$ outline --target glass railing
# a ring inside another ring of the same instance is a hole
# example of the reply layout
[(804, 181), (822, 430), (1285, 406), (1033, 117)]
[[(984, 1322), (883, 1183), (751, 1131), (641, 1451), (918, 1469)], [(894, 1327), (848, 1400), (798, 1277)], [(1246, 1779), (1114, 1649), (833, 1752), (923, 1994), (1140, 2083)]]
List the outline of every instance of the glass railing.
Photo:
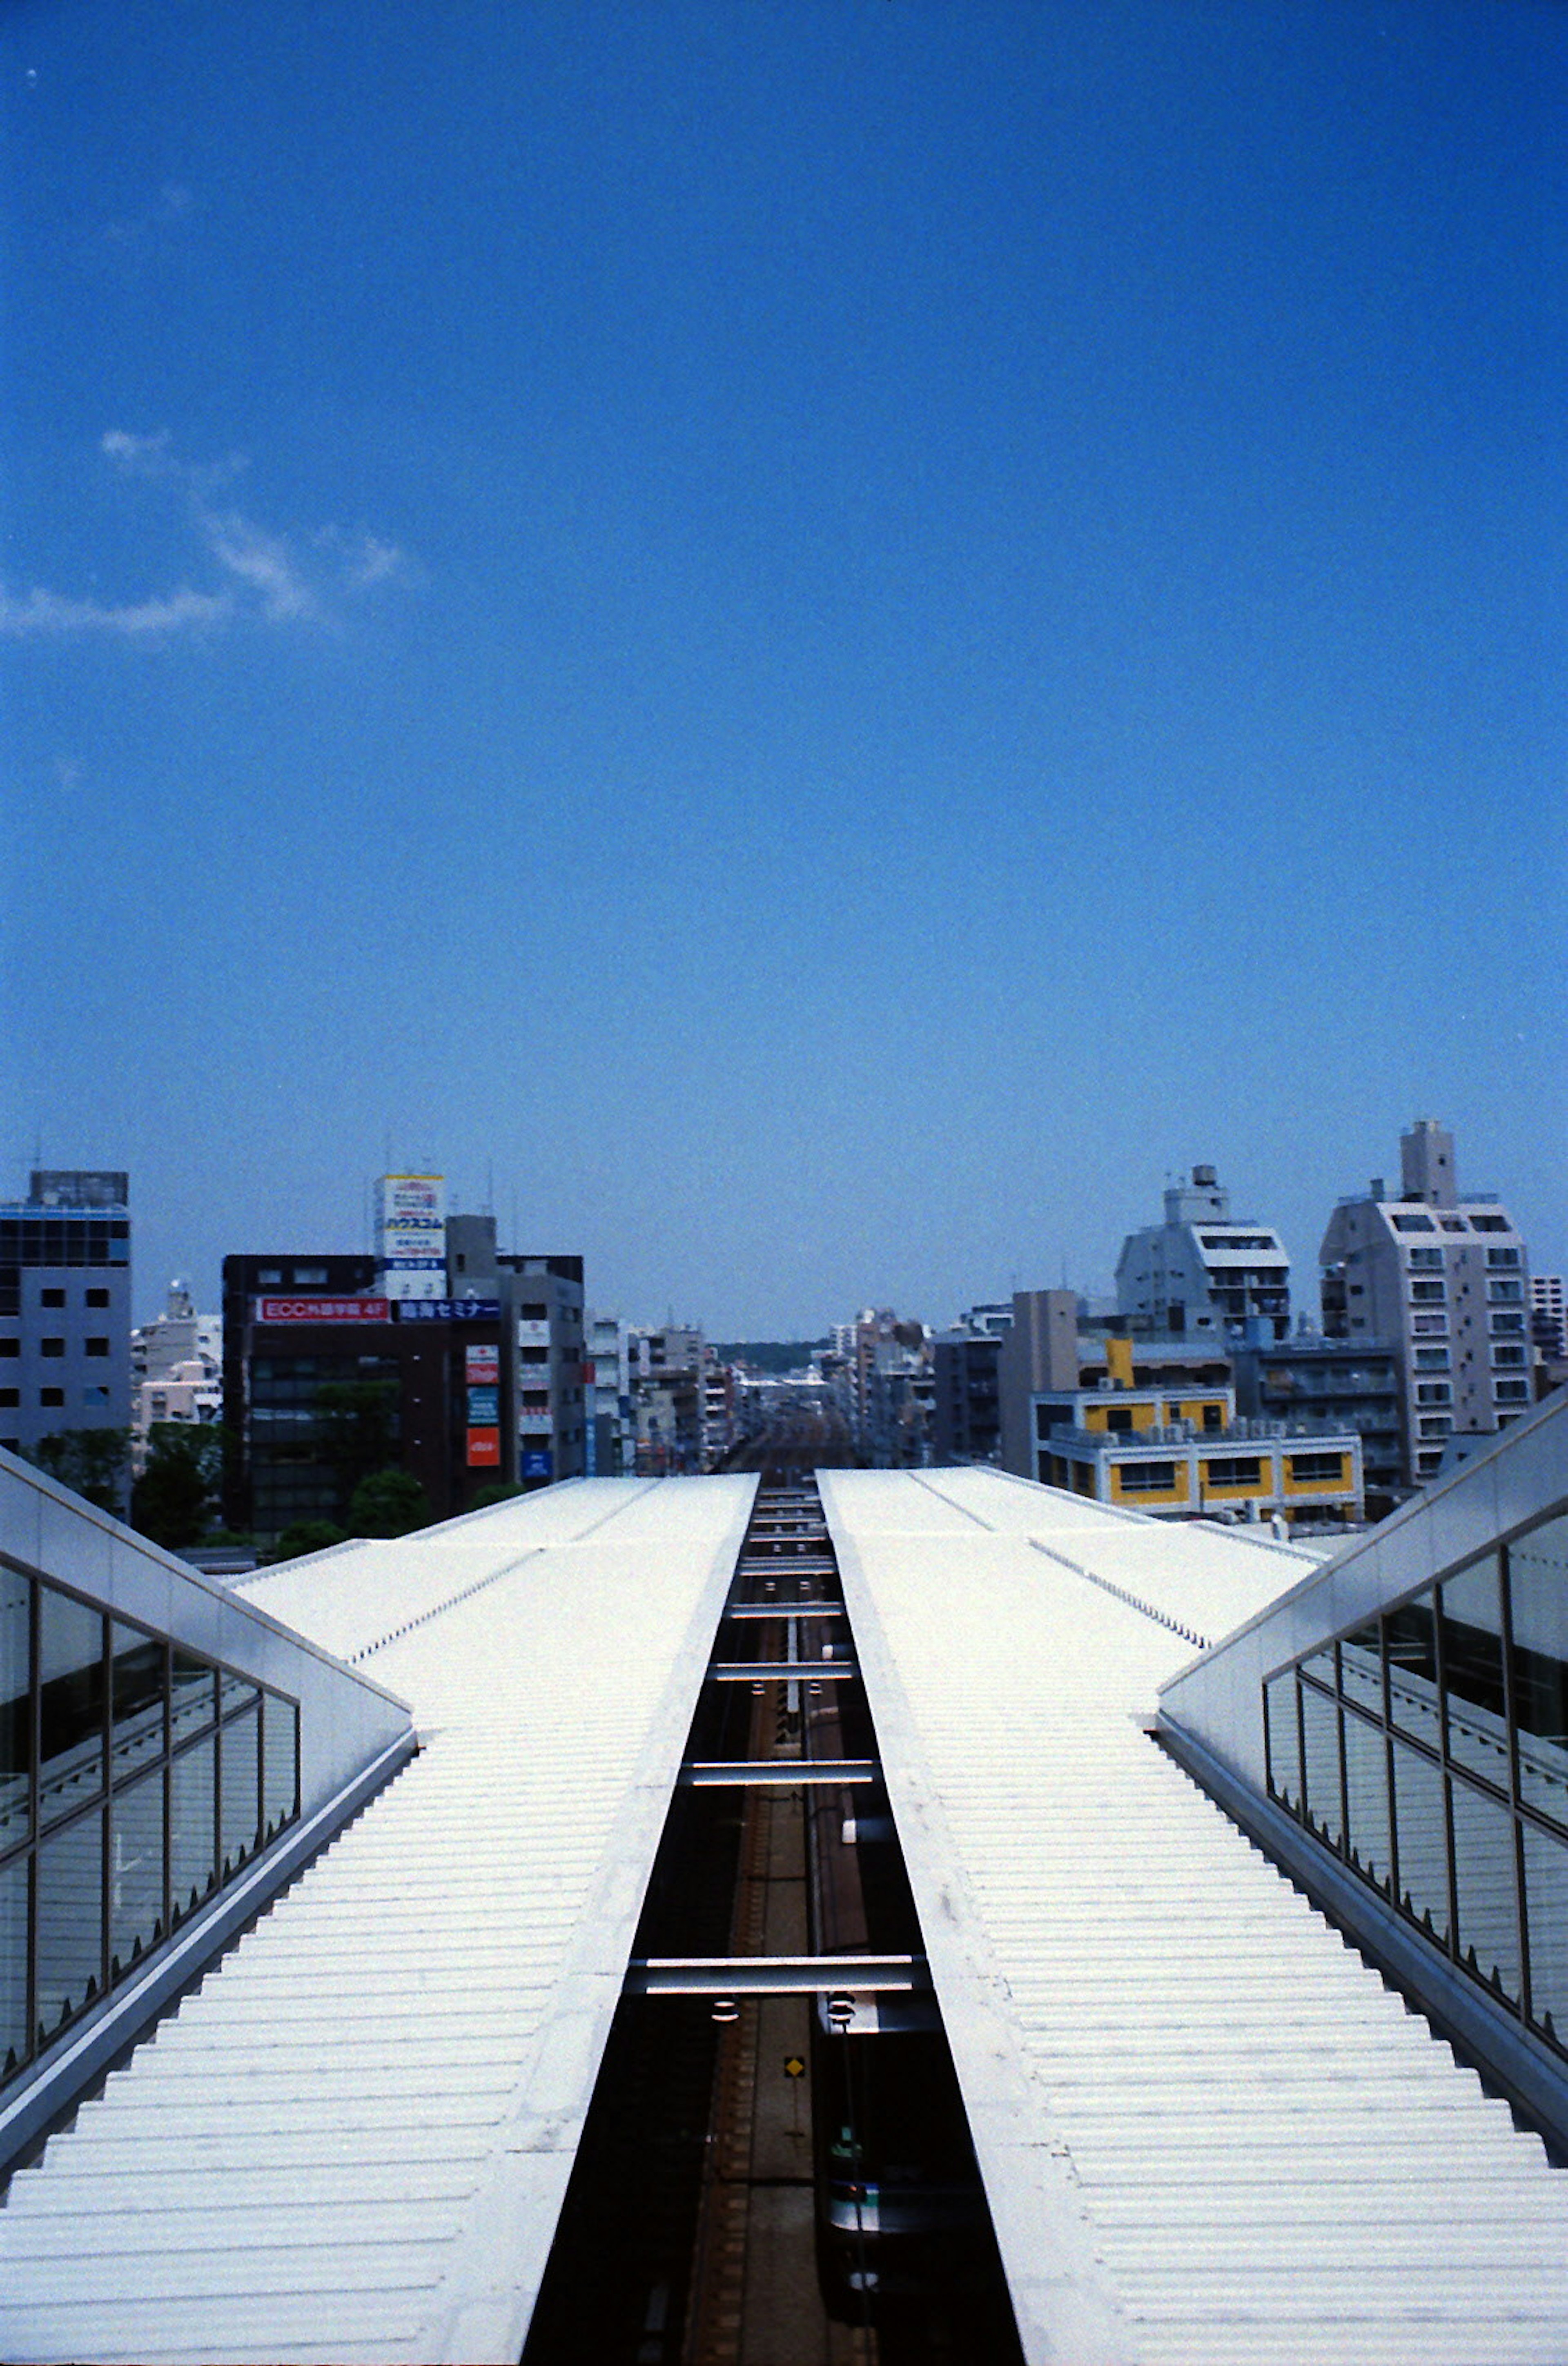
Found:
[(1506, 1547), (1492, 1550), (1269, 1678), (1263, 1688), (1269, 1787), (1273, 1797), (1502, 2005), (1561, 2054), (1568, 2054), (1568, 1518), (1562, 1508)]
[(267, 1846), (299, 1815), (299, 1717), (297, 1702), (48, 1582), (0, 1568), (0, 2081), (13, 2078)]

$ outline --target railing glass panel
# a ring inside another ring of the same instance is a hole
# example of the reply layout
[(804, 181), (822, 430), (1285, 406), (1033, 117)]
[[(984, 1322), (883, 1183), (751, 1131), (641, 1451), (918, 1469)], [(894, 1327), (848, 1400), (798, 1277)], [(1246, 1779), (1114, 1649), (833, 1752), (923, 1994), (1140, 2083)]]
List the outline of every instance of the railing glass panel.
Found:
[(101, 1794), (104, 1782), (105, 1624), (103, 1613), (46, 1586), (40, 1590), (39, 1650), (39, 1714), (40, 1738), (39, 1797), (40, 1820), (46, 1824), (70, 1814)]
[(30, 1678), (31, 1587), (27, 1578), (0, 1567), (0, 1856), (28, 1835), (30, 1821), (31, 1721)]
[[(299, 1713), (297, 1704), (151, 1631), (25, 1572), (0, 1568), (0, 2080), (13, 2077), (112, 1983), (122, 1978), (299, 1814)], [(36, 1783), (31, 1761), (34, 1731), (41, 1736)], [(35, 1790), (41, 1832), (31, 1821)]]
[(28, 1898), (29, 1863), (24, 1855), (0, 1870), (0, 2075), (10, 2075), (29, 2052), (27, 1994), (29, 1921)]
[(102, 1940), (104, 1818), (101, 1809), (89, 1812), (41, 1840), (37, 1853), (37, 1981), (35, 2015), (40, 2045), (103, 1991)]
[(201, 1904), (215, 1882), (217, 1870), (216, 1829), (216, 1736), (205, 1738), (173, 1759), (170, 1771), (170, 1881), (173, 1922), (176, 1925)]
[(165, 1910), (164, 1846), (164, 1770), (161, 1765), (114, 1794), (111, 1805), (109, 1867), (109, 1940), (111, 1981), (120, 1977), (164, 1936)]

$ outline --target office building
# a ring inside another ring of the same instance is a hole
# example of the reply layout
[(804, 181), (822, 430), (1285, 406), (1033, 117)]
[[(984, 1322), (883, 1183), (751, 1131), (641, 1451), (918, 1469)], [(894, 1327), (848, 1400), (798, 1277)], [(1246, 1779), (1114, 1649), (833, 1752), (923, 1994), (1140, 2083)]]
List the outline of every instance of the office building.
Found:
[(1341, 1200), (1325, 1231), (1321, 1249), (1323, 1327), (1326, 1336), (1357, 1344), (1385, 1341), (1394, 1354), (1400, 1379), (1404, 1484), (1421, 1486), (1438, 1473), (1450, 1435), (1486, 1436), (1520, 1417), (1533, 1401), (1530, 1364), (1529, 1277), (1525, 1245), (1506, 1209), (1491, 1195), (1459, 1196), (1452, 1136), (1432, 1121), (1420, 1121), (1402, 1137), (1402, 1189), (1394, 1195), (1376, 1177), (1366, 1193)]
[(1373, 1338), (1340, 1339), (1297, 1333), (1285, 1341), (1238, 1345), (1233, 1356), (1237, 1410), (1244, 1418), (1275, 1418), (1356, 1434), (1360, 1440), (1368, 1518), (1384, 1518), (1404, 1493), (1401, 1373), (1392, 1344)]
[(0, 1444), (13, 1452), (30, 1452), (45, 1437), (65, 1430), (130, 1427), (130, 1230), (127, 1174), (118, 1170), (35, 1170), (27, 1200), (0, 1206)]
[(938, 1465), (969, 1462), (995, 1463), (1000, 1457), (998, 1370), (1004, 1331), (973, 1329), (963, 1322), (955, 1329), (937, 1334), (932, 1344), (932, 1456)]
[[(1085, 1328), (1081, 1302), (1073, 1291), (1063, 1290), (1014, 1293), (1011, 1323), (1003, 1336), (998, 1369), (1000, 1465), (1030, 1480), (1037, 1475), (1037, 1437), (1033, 1401), (1042, 1394), (1101, 1389), (1111, 1384), (1113, 1355), (1125, 1354), (1126, 1339), (1100, 1320)], [(1133, 1385), (1160, 1391), (1174, 1399), (1185, 1392), (1225, 1391), (1232, 1381), (1231, 1363), (1222, 1343), (1201, 1333), (1173, 1338), (1134, 1335), (1131, 1341)]]
[(635, 1425), (632, 1411), (627, 1325), (616, 1315), (589, 1309), (584, 1317), (585, 1468), (586, 1476), (616, 1476), (633, 1470), (635, 1461)]
[(229, 1528), (271, 1539), (303, 1521), (344, 1522), (356, 1483), (387, 1467), (404, 1470), (419, 1482), (434, 1519), (461, 1512), (482, 1485), (507, 1474), (501, 1409), (501, 1309), (495, 1299), (390, 1301), (379, 1289), (380, 1265), (374, 1256), (231, 1256), (223, 1264), (224, 1403), (231, 1447), (225, 1464), (223, 1514)]
[(151, 1428), (156, 1424), (218, 1425), (222, 1417), (222, 1317), (198, 1314), (186, 1284), (177, 1278), (170, 1285), (164, 1313), (130, 1332), (132, 1463), (138, 1473), (144, 1465)]
[(1134, 1369), (1132, 1341), (1107, 1341), (1109, 1373), (1097, 1388), (1038, 1391), (1032, 1400), (1035, 1479), (1098, 1501), (1165, 1517), (1269, 1518), (1294, 1527), (1356, 1521), (1362, 1512), (1363, 1478), (1359, 1435), (1310, 1422), (1237, 1417), (1232, 1388), (1140, 1387)]
[(1543, 1358), (1559, 1365), (1568, 1360), (1568, 1305), (1564, 1292), (1564, 1279), (1562, 1275), (1531, 1273), (1529, 1278), (1531, 1340)]
[(1192, 1167), (1190, 1183), (1173, 1185), (1164, 1192), (1164, 1222), (1126, 1237), (1116, 1271), (1119, 1321), (1134, 1333), (1197, 1337), (1221, 1346), (1245, 1335), (1248, 1324), (1265, 1325), (1269, 1335), (1283, 1339), (1290, 1329), (1289, 1258), (1277, 1231), (1252, 1219), (1233, 1219), (1228, 1191), (1218, 1184), (1213, 1165)]

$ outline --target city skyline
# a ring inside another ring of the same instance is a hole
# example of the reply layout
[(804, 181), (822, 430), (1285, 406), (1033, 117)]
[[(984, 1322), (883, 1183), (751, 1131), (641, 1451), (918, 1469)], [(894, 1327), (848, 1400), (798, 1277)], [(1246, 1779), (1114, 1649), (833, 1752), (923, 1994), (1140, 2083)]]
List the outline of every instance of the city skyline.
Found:
[(873, 1299), (936, 1321), (1014, 1287), (1105, 1285), (1121, 1237), (1155, 1215), (1166, 1177), (1203, 1159), (1291, 1250), (1298, 1304), (1315, 1305), (1316, 1248), (1336, 1199), (1390, 1169), (1416, 1117), (1454, 1131), (1462, 1186), (1502, 1194), (1541, 1270), (1568, 1267), (1561, 963), (1538, 907), (1562, 875), (1560, 406), (1565, 222), (1555, 160), (1568, 43), (1560, 10), (1437, 0), (1305, 12), (1268, 0), (948, 9), (930, 0), (513, 10), (461, 0), (431, 29), (358, 1), (269, 11), (21, 0), (0, 26), (0, 248), (7, 286), (0, 675), (13, 822), (4, 884), (7, 1193), (32, 1163), (130, 1171), (139, 1320), (182, 1272), (211, 1305), (224, 1253), (360, 1246), (369, 1180), (427, 1160), (518, 1246), (582, 1253), (592, 1302), (728, 1336), (813, 1335)]
[[(793, 1323), (724, 1324), (655, 1290), (651, 1301), (627, 1304), (606, 1290), (595, 1297), (592, 1256), (584, 1256), (587, 1302), (641, 1327), (692, 1323), (712, 1339), (819, 1339), (867, 1306), (887, 1307), (940, 1330), (967, 1307), (1007, 1301), (1014, 1290), (1066, 1286), (1091, 1299), (1114, 1301), (1116, 1256), (1125, 1236), (1119, 1234), (1097, 1267), (1086, 1258), (1063, 1276), (1067, 1255), (1042, 1252), (1027, 1266), (1020, 1261), (994, 1289), (964, 1282), (936, 1301), (937, 1287), (908, 1272), (904, 1290), (850, 1288), (824, 1312), (814, 1314), (809, 1307)], [(375, 1186), (381, 1173), (417, 1172), (443, 1175), (449, 1213), (494, 1214), (502, 1248), (529, 1253), (581, 1254), (579, 1241), (538, 1238), (491, 1174), (470, 1194), (452, 1173), (423, 1160), (366, 1177), (356, 1188), (357, 1213), (331, 1231), (223, 1245), (218, 1256), (297, 1254), (372, 1255), (375, 1251)], [(1309, 1245), (1298, 1252), (1274, 1201), (1237, 1187), (1229, 1170), (1219, 1165), (1216, 1180), (1230, 1196), (1233, 1222), (1262, 1222), (1278, 1226), (1291, 1259), (1292, 1324), (1304, 1315), (1314, 1327), (1319, 1320), (1319, 1246), (1337, 1201), (1359, 1197), (1380, 1175), (1389, 1193), (1399, 1196), (1399, 1134), (1408, 1130), (1408, 1120), (1394, 1130), (1391, 1155), (1359, 1181), (1327, 1199)], [(176, 1278), (194, 1289), (200, 1303), (216, 1307), (221, 1292), (215, 1278), (206, 1294), (197, 1261), (152, 1266), (145, 1234), (161, 1245), (169, 1238), (167, 1219), (140, 1217), (134, 1174), (131, 1177), (133, 1319), (142, 1324), (164, 1312), (169, 1285)], [(1534, 1246), (1522, 1197), (1494, 1177), (1473, 1183), (1460, 1139), (1456, 1154), (1461, 1199), (1497, 1198), (1506, 1204), (1518, 1222), (1535, 1273), (1562, 1269)], [(1158, 1222), (1165, 1189), (1190, 1178), (1192, 1162), (1163, 1171), (1127, 1229)], [(1297, 1177), (1293, 1198), (1305, 1207), (1311, 1188)], [(604, 1245), (604, 1269), (615, 1271), (613, 1240)], [(19, 1187), (6, 1197), (25, 1198), (25, 1170)], [(961, 1248), (948, 1261), (962, 1265)]]

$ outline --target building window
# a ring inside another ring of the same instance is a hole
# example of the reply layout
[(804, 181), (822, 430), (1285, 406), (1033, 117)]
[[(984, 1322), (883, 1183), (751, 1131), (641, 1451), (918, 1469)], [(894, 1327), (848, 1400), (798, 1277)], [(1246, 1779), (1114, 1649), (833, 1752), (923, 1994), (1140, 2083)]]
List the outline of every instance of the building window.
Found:
[(110, 1342), (107, 1336), (100, 1335), (90, 1335), (85, 1339), (85, 1353), (88, 1358), (107, 1358), (110, 1352)]
[(1475, 1231), (1484, 1233), (1503, 1233), (1511, 1229), (1507, 1219), (1500, 1214), (1487, 1213), (1476, 1213), (1472, 1216), (1471, 1221)]
[(17, 1387), (0, 1388), (0, 1407), (10, 1408), (19, 1408), (20, 1401), (20, 1392)]
[(1261, 1462), (1259, 1458), (1210, 1458), (1200, 1461), (1201, 1479), (1207, 1484), (1218, 1486), (1258, 1487), (1261, 1482)]
[(1450, 1434), (1452, 1425), (1450, 1416), (1440, 1414), (1422, 1417), (1419, 1422), (1419, 1436), (1424, 1439), (1444, 1437)]
[(1394, 1229), (1402, 1233), (1430, 1233), (1436, 1230), (1434, 1220), (1425, 1213), (1393, 1212), (1389, 1219)]
[(1488, 1298), (1492, 1303), (1510, 1303), (1523, 1301), (1523, 1282), (1517, 1279), (1499, 1278), (1491, 1279), (1488, 1286)]
[(548, 1351), (545, 1346), (525, 1346), (519, 1348), (519, 1362), (525, 1365), (536, 1366), (548, 1363)]
[(43, 1288), (40, 1291), (40, 1304), (47, 1308), (63, 1308), (66, 1301), (66, 1293), (62, 1287)]
[(1526, 1359), (1526, 1352), (1522, 1343), (1498, 1343), (1493, 1347), (1492, 1361), (1495, 1368), (1515, 1368), (1523, 1366)]
[(1494, 1397), (1499, 1403), (1519, 1403), (1528, 1401), (1530, 1393), (1529, 1382), (1522, 1379), (1499, 1379), (1494, 1384)]
[(1418, 1304), (1442, 1303), (1446, 1301), (1446, 1283), (1441, 1280), (1413, 1280), (1409, 1285), (1412, 1302)]
[(1411, 1328), (1416, 1336), (1448, 1336), (1448, 1322), (1445, 1314), (1417, 1314), (1412, 1316)]
[(1340, 1485), (1346, 1483), (1343, 1456), (1334, 1453), (1303, 1453), (1287, 1457), (1287, 1475), (1293, 1484), (1326, 1484)]
[(19, 1357), (19, 1340), (14, 1336), (0, 1337), (0, 1358), (14, 1358)]
[(44, 1387), (39, 1390), (39, 1403), (42, 1409), (62, 1409), (65, 1401), (63, 1389), (59, 1387)]
[(1127, 1463), (1117, 1466), (1122, 1492), (1168, 1492), (1174, 1489), (1176, 1482), (1176, 1467), (1174, 1462), (1153, 1462)]
[(62, 1336), (46, 1336), (39, 1341), (39, 1350), (42, 1357), (50, 1358), (63, 1358), (65, 1351), (65, 1342)]
[(1416, 1404), (1424, 1406), (1450, 1404), (1452, 1400), (1451, 1385), (1444, 1380), (1417, 1383), (1415, 1393)]
[(1493, 1336), (1523, 1336), (1525, 1325), (1525, 1319), (1522, 1313), (1501, 1313), (1493, 1314), (1490, 1326)]
[(109, 1391), (107, 1385), (94, 1384), (84, 1388), (82, 1399), (84, 1405), (91, 1407), (107, 1406), (109, 1401)]
[(548, 1308), (547, 1303), (531, 1302), (522, 1305), (519, 1311), (520, 1319), (531, 1321), (546, 1321), (548, 1317)]
[(1411, 1270), (1436, 1270), (1440, 1272), (1443, 1268), (1443, 1250), (1439, 1247), (1416, 1247), (1409, 1250), (1407, 1260)]
[(107, 1289), (99, 1287), (91, 1287), (85, 1292), (85, 1304), (90, 1309), (107, 1309), (110, 1303), (110, 1293)]
[(1416, 1348), (1414, 1352), (1415, 1366), (1417, 1370), (1433, 1371), (1447, 1371), (1450, 1368), (1450, 1354), (1447, 1347), (1424, 1346)]
[(329, 1280), (328, 1269), (324, 1265), (313, 1264), (302, 1264), (292, 1267), (292, 1286), (299, 1289), (324, 1288)]
[(1519, 1248), (1515, 1247), (1492, 1247), (1486, 1251), (1486, 1263), (1488, 1269), (1516, 1269), (1519, 1268), (1521, 1260)]

